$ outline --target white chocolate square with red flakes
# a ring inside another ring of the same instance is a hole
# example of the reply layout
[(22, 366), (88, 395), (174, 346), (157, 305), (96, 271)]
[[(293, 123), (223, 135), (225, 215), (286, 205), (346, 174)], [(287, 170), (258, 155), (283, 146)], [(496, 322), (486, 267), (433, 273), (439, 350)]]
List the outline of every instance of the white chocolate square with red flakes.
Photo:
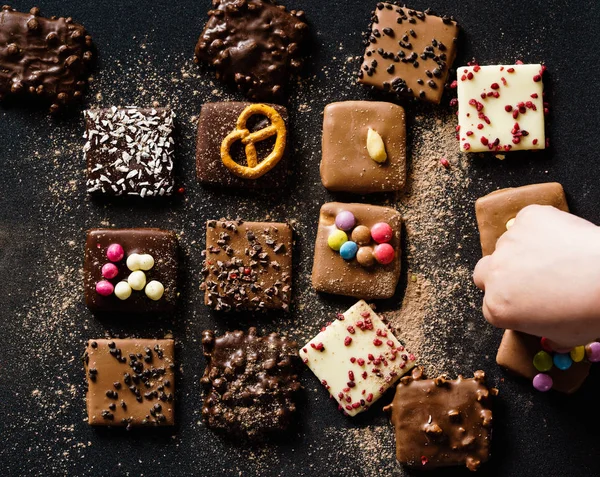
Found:
[(300, 355), (304, 362), (338, 402), (342, 410), (352, 417), (366, 410), (375, 402), (401, 377), (415, 366), (415, 357), (407, 351), (377, 314), (362, 299), (349, 309), (335, 321), (327, 326), (300, 350)]
[(464, 152), (504, 152), (520, 150), (545, 149), (545, 111), (543, 95), (543, 74), (545, 67), (540, 64), (517, 64), (513, 65), (476, 66), (460, 67), (457, 70), (458, 113), (460, 150)]

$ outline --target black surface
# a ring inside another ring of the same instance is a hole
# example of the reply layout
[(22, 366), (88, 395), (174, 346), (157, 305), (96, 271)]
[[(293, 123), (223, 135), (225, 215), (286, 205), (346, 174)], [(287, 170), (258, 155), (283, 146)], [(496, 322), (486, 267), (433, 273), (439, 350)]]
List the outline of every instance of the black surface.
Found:
[[(352, 421), (339, 414), (309, 371), (303, 374), (307, 397), (298, 436), (258, 449), (217, 438), (200, 423), (202, 361), (199, 341), (203, 328), (233, 329), (257, 322), (262, 330), (287, 329), (293, 336), (299, 324), (316, 332), (328, 315), (346, 308), (353, 300), (317, 296), (310, 288), (309, 275), (319, 204), (339, 196), (327, 193), (319, 183), (321, 110), (330, 101), (373, 97), (338, 71), (350, 55), (362, 55), (361, 32), (366, 28), (374, 1), (289, 0), (288, 5), (306, 10), (313, 37), (313, 64), (299, 88), (292, 88), (289, 109), (296, 151), (291, 186), (280, 194), (255, 198), (202, 188), (194, 180), (194, 116), (204, 101), (238, 97), (191, 64), (195, 42), (206, 18), (209, 1), (139, 1), (135, 2), (62, 0), (41, 2), (42, 15), (70, 15), (90, 31), (101, 55), (87, 103), (104, 106), (158, 101), (172, 106), (179, 116), (180, 134), (177, 153), (179, 183), (186, 187), (186, 194), (165, 202), (94, 202), (85, 195), (81, 114), (53, 120), (40, 110), (14, 107), (0, 109), (0, 282), (2, 326), (0, 361), (0, 463), (1, 475), (388, 475), (402, 472), (389, 457), (393, 439), (380, 406)], [(597, 1), (452, 1), (428, 3), (416, 0), (410, 6), (456, 15), (463, 29), (457, 65), (475, 56), (482, 64), (546, 60), (550, 73), (546, 81), (552, 106), (551, 151), (504, 161), (474, 159), (470, 168), (471, 194), (474, 198), (495, 188), (557, 179), (564, 184), (573, 212), (600, 224), (597, 150), (598, 98), (597, 94), (600, 6)], [(488, 329), (477, 308), (468, 305), (480, 297), (472, 288), (457, 296), (470, 326), (466, 335), (448, 335), (440, 328), (438, 340), (468, 347), (456, 357), (459, 373), (482, 368), (502, 390), (495, 414), (494, 458), (480, 474), (503, 476), (599, 475), (598, 400), (600, 374), (596, 368), (583, 389), (575, 397), (533, 393), (528, 384), (506, 377), (493, 362), (501, 332), (485, 333), (480, 341), (478, 331)], [(198, 288), (205, 219), (227, 216), (261, 219), (297, 219), (295, 311), (289, 319), (276, 315), (252, 318), (214, 316), (203, 305)], [(184, 256), (181, 309), (175, 315), (161, 319), (97, 320), (83, 305), (81, 270), (86, 229), (101, 226), (157, 226), (178, 231)], [(125, 432), (87, 427), (80, 358), (86, 339), (106, 335), (162, 336), (171, 332), (178, 343), (178, 426), (172, 431)], [(378, 462), (377, 450), (371, 454), (371, 465), (363, 467), (364, 454), (341, 431), (375, 425), (380, 426), (386, 458)], [(473, 212), (462, 260), (472, 267), (480, 254)], [(13, 2), (18, 10), (29, 10), (31, 3)], [(441, 471), (449, 475), (466, 475), (463, 469)], [(400, 296), (384, 305), (389, 309), (398, 306)], [(195, 73), (190, 79), (182, 69)]]

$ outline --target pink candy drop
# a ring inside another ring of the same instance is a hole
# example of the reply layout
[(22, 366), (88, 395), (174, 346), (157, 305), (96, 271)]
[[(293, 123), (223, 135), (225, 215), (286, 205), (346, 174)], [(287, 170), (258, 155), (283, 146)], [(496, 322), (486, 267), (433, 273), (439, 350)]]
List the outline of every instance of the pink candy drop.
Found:
[(389, 242), (393, 236), (393, 231), (390, 225), (383, 222), (381, 222), (374, 225), (371, 229), (371, 235), (374, 241), (380, 244)]
[(114, 286), (109, 282), (105, 280), (102, 280), (96, 283), (96, 292), (102, 296), (108, 296), (112, 294), (114, 290)]
[(542, 392), (546, 392), (550, 390), (553, 385), (553, 381), (551, 377), (547, 374), (543, 373), (538, 373), (533, 379), (533, 385), (535, 389)]
[(385, 265), (391, 263), (394, 259), (395, 253), (393, 247), (387, 243), (383, 243), (376, 246), (374, 250), (373, 254), (376, 260), (381, 264)]
[(108, 259), (112, 262), (117, 262), (123, 259), (124, 255), (124, 251), (123, 247), (119, 244), (112, 244), (108, 247), (106, 255)]
[(102, 275), (104, 278), (111, 279), (115, 278), (118, 274), (118, 269), (116, 265), (112, 263), (106, 263), (102, 268)]
[(594, 363), (600, 361), (600, 342), (593, 342), (586, 345), (585, 349), (587, 357), (589, 361)]

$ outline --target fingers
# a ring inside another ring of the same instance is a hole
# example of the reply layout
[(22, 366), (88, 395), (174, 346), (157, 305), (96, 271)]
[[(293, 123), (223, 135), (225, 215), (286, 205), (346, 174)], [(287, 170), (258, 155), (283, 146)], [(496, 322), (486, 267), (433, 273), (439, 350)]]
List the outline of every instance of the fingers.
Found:
[(480, 259), (475, 268), (473, 275), (473, 279), (477, 287), (481, 289), (481, 290), (485, 290), (485, 283), (489, 268), (489, 264), (490, 256), (486, 256)]

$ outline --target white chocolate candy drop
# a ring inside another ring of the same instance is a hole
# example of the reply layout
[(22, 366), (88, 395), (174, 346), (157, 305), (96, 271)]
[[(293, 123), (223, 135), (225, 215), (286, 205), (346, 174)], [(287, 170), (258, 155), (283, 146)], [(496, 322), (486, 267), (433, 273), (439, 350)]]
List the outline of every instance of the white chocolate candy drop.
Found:
[(155, 262), (153, 257), (151, 255), (147, 254), (143, 254), (139, 256), (139, 269), (146, 271), (147, 271), (153, 268)]
[(117, 297), (121, 300), (125, 300), (129, 298), (130, 297), (132, 293), (132, 289), (128, 282), (124, 281), (120, 281), (115, 287), (114, 292)]
[(511, 218), (511, 219), (507, 221), (506, 225), (506, 229), (508, 230), (514, 225), (515, 219), (516, 218)]
[(134, 290), (139, 291), (145, 288), (146, 282), (146, 276), (144, 272), (140, 270), (136, 270), (131, 273), (128, 278), (127, 281), (130, 287)]
[(371, 128), (369, 127), (367, 137), (367, 150), (371, 159), (379, 163), (384, 163), (387, 159), (387, 154), (385, 148), (384, 142), (379, 133)]
[(141, 255), (137, 254), (138, 253), (133, 253), (127, 257), (126, 263), (129, 270), (133, 271), (140, 270), (140, 265)]
[(149, 282), (146, 286), (145, 291), (146, 295), (152, 300), (157, 301), (161, 299), (164, 293), (164, 286), (158, 281), (154, 280)]

